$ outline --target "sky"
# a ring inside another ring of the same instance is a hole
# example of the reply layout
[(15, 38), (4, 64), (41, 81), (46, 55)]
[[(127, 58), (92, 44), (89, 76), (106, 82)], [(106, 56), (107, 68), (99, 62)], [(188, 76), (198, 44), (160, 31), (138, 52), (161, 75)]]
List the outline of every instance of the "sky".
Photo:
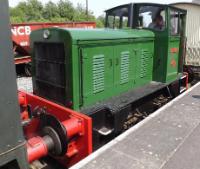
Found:
[[(88, 0), (89, 8), (89, 10), (93, 11), (94, 15), (97, 17), (103, 14), (105, 10), (116, 6), (133, 2), (143, 2), (166, 3), (171, 3), (183, 1), (183, 0), (163, 0), (157, 1), (159, 0)], [(9, 3), (11, 7), (15, 6), (21, 1), (26, 1), (24, 0), (9, 0)], [(76, 7), (77, 3), (80, 3), (84, 5), (86, 0), (70, 0)], [(45, 3), (49, 1), (49, 0), (39, 0), (43, 3)], [(58, 2), (58, 0), (51, 0), (53, 2)], [(184, 1), (189, 2), (192, 0), (184, 0)]]

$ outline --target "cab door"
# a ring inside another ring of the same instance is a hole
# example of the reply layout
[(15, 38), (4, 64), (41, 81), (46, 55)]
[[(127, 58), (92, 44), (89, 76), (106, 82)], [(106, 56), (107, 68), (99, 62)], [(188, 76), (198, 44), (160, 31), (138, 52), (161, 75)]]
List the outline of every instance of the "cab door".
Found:
[(147, 29), (154, 32), (155, 36), (154, 42), (153, 63), (153, 70), (152, 74), (153, 78), (154, 81), (163, 82), (167, 81), (166, 80), (166, 71), (168, 52), (168, 30), (167, 9), (165, 6), (157, 4), (137, 4), (136, 7), (135, 13), (136, 19), (134, 27), (138, 27), (143, 29)]
[(168, 53), (167, 66), (166, 81), (170, 82), (171, 81), (172, 81), (177, 77), (179, 64), (179, 50), (181, 38), (180, 33), (180, 16), (179, 12), (174, 9), (169, 9), (169, 42)]

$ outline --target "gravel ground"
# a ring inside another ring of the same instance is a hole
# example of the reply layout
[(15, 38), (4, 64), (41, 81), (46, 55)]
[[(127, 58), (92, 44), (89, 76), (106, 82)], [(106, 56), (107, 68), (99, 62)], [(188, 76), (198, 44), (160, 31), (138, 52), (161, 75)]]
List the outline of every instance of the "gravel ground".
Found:
[(24, 90), (28, 92), (32, 92), (33, 91), (32, 86), (32, 78), (30, 77), (21, 77), (17, 78), (18, 91), (19, 90)]

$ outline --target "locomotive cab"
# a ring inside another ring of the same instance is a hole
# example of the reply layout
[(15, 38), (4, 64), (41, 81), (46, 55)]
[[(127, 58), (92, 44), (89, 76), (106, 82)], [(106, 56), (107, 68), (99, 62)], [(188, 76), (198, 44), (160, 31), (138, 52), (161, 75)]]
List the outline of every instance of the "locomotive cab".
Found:
[(181, 9), (176, 8), (166, 5), (146, 3), (138, 3), (136, 4), (129, 4), (120, 6), (110, 9), (106, 11), (106, 18), (105, 27), (115, 29), (124, 29), (128, 28), (137, 29), (145, 29), (153, 31), (155, 35), (154, 51), (153, 80), (165, 83), (168, 82), (172, 82), (174, 78), (177, 78), (178, 74), (182, 73), (182, 69), (180, 65), (182, 65), (184, 57), (184, 53), (185, 33), (185, 25), (186, 11)]

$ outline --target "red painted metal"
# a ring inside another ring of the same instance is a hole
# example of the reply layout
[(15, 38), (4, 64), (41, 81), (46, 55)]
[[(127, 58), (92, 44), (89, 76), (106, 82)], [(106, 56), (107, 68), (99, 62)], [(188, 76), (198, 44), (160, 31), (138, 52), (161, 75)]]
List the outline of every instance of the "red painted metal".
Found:
[(179, 49), (180, 48), (172, 48), (170, 49), (171, 53), (178, 53)]
[(15, 58), (15, 62), (16, 66), (18, 64), (24, 64), (32, 62), (31, 61), (31, 57), (29, 56), (23, 56), (25, 57), (21, 57)]
[[(76, 163), (87, 156), (91, 153), (92, 153), (92, 122), (91, 118), (83, 114), (70, 109), (64, 107), (52, 102), (35, 95), (21, 91), (19, 91), (19, 94), (21, 98), (22, 96), (26, 99), (26, 103), (30, 106), (32, 111), (37, 107), (45, 108), (47, 112), (55, 116), (65, 127), (66, 128), (68, 137), (73, 137), (71, 136), (76, 135), (75, 139), (71, 139), (71, 140), (68, 144), (68, 150), (66, 154), (62, 157), (56, 159), (65, 166), (69, 167)], [(28, 140), (38, 135), (39, 133), (39, 119), (35, 119), (33, 118), (29, 125), (25, 126), (24, 131), (25, 136)]]
[[(94, 28), (96, 27), (96, 23), (94, 22), (68, 22), (64, 23), (30, 23), (16, 24), (12, 24), (11, 27), (12, 37), (13, 45), (13, 49), (14, 53), (16, 53), (21, 56), (29, 56), (30, 54), (30, 45), (29, 36), (32, 31), (39, 29), (52, 27), (71, 28), (83, 28), (87, 29), (90, 28)], [(26, 63), (30, 62), (30, 57), (28, 58), (17, 58), (15, 61), (16, 64)]]
[(21, 112), (21, 117), (22, 121), (27, 120), (29, 119), (29, 115), (27, 110), (25, 110)]
[(74, 118), (72, 118), (63, 122), (62, 123), (63, 125), (66, 129), (68, 138), (70, 138), (75, 135), (79, 133), (81, 136), (84, 131), (83, 130), (82, 121), (78, 120), (80, 119)]
[(22, 106), (27, 106), (27, 104), (25, 96), (21, 93), (19, 93), (18, 96), (19, 105)]
[(24, 120), (28, 120), (29, 118), (29, 114), (27, 109), (28, 103), (27, 105), (26, 99), (23, 95), (19, 93), (18, 98), (19, 104), (21, 108), (21, 116), (22, 122)]
[(38, 137), (34, 137), (28, 140), (26, 146), (27, 144), (27, 151), (28, 159), (29, 163), (30, 163), (41, 158), (42, 157), (44, 157), (48, 155), (48, 148), (42, 137), (36, 136)]
[[(38, 136), (32, 138), (27, 141), (27, 150), (28, 160), (30, 163), (43, 157), (47, 156), (49, 152), (48, 151), (48, 147), (45, 142), (43, 138)], [(65, 128), (67, 132), (68, 139), (72, 138), (74, 136), (83, 132), (83, 127), (81, 121), (78, 119), (73, 117), (73, 118), (70, 119), (63, 122), (62, 123)], [(74, 148), (73, 149), (73, 150), (70, 149), (68, 153), (69, 154), (68, 157), (71, 157), (79, 152), (78, 149)]]

